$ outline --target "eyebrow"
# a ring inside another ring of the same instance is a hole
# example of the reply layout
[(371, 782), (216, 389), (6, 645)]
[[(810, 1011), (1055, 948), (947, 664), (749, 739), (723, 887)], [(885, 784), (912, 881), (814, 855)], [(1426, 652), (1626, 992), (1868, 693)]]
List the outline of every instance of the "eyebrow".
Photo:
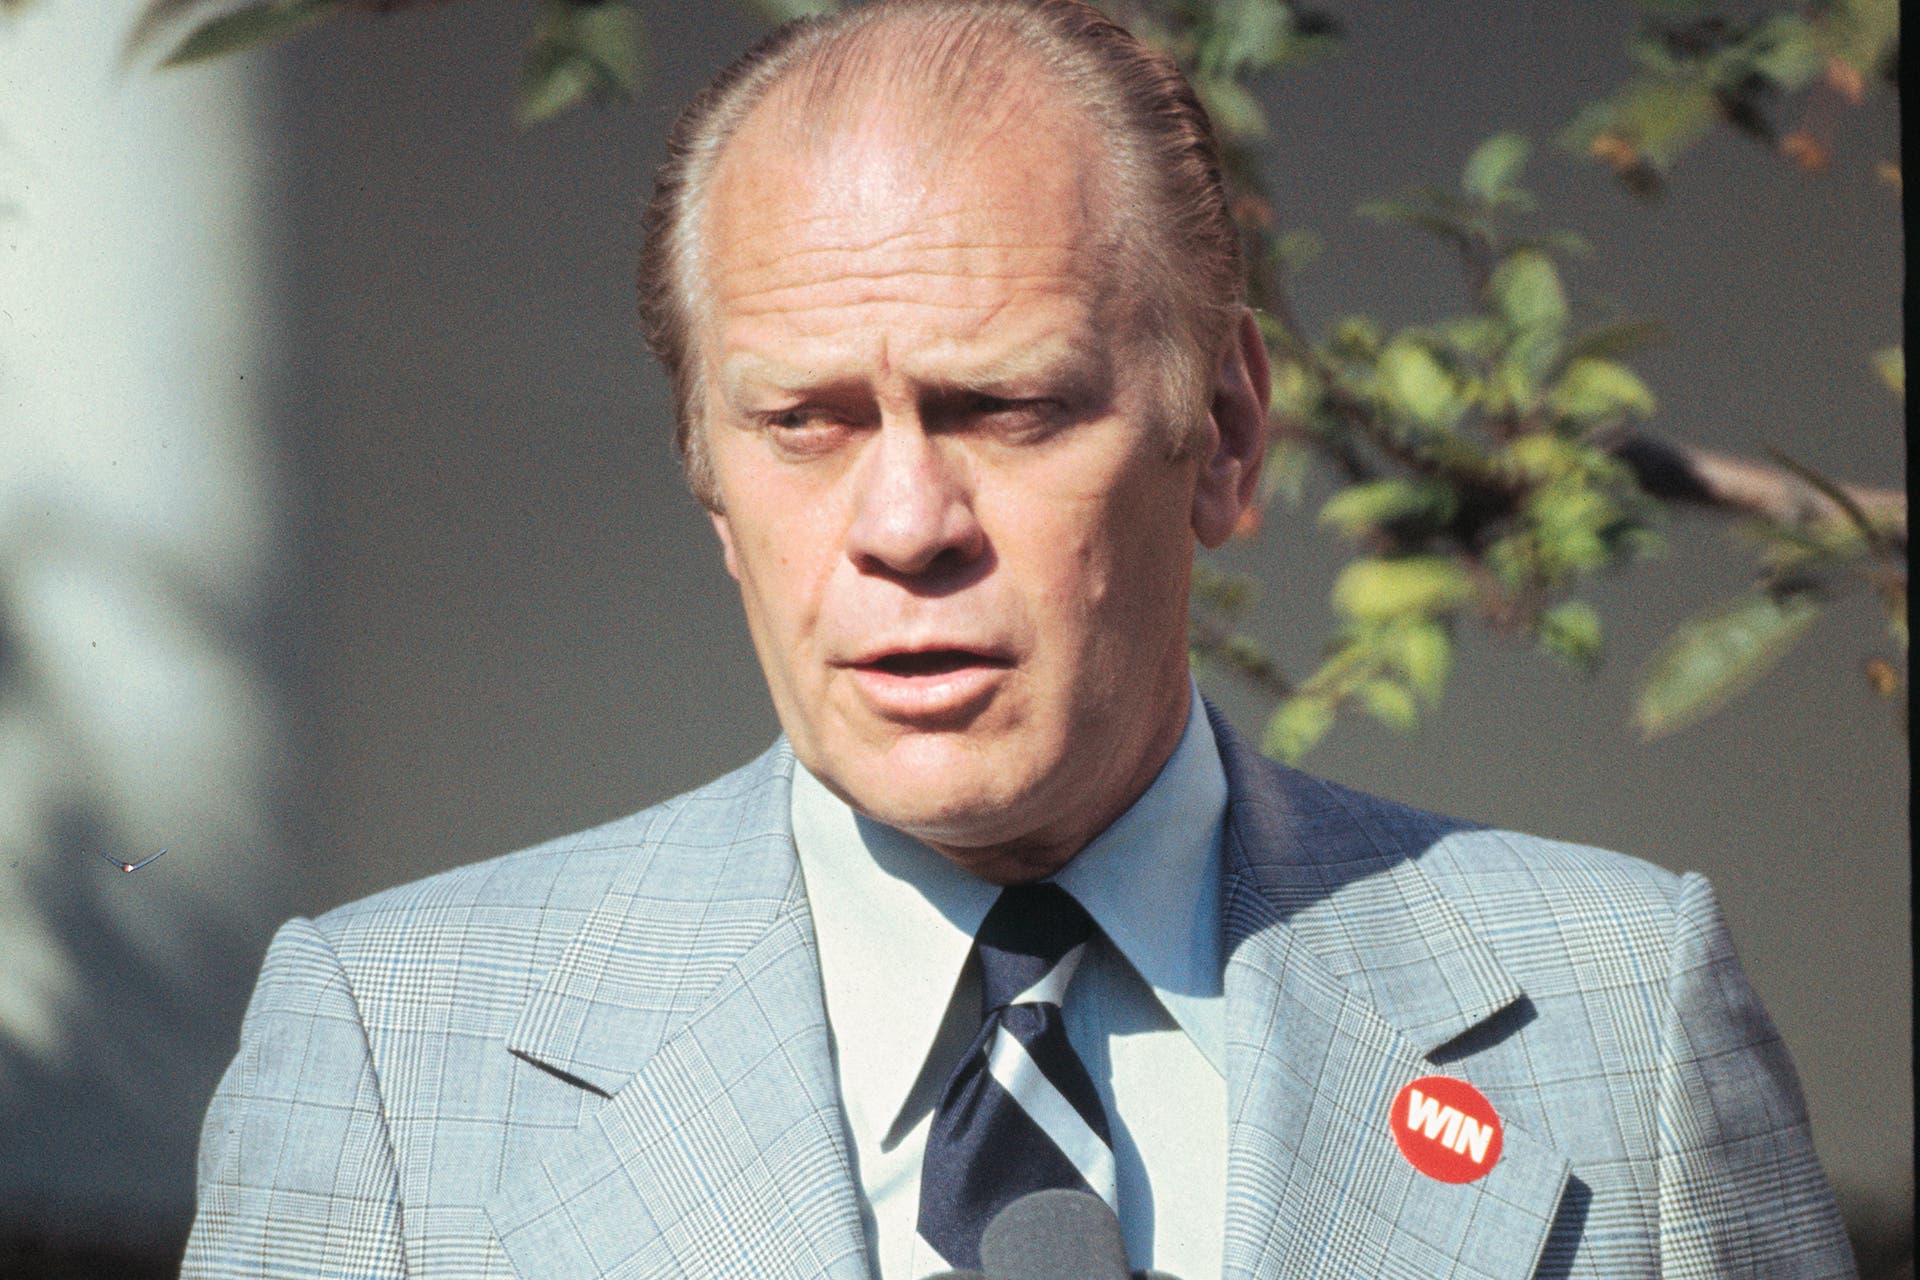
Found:
[[(975, 365), (959, 365), (932, 377), (916, 380), (924, 389), (936, 395), (965, 391), (988, 392), (1026, 390), (1040, 383), (1064, 388), (1071, 394), (1085, 394), (1106, 389), (1112, 381), (1113, 351), (1104, 344), (1078, 339), (1042, 341)], [(719, 380), (721, 396), (737, 409), (746, 397), (746, 388), (789, 395), (801, 395), (846, 389), (863, 383), (863, 377), (799, 365), (773, 356), (739, 352), (724, 361)]]

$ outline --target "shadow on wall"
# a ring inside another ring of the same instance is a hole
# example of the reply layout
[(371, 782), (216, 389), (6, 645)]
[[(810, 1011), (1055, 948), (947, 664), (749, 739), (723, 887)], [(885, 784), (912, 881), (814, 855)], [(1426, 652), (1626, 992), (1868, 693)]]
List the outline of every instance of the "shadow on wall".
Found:
[(30, 1236), (171, 1251), (182, 1241), (191, 1188), (184, 1183), (197, 1142), (201, 1103), (210, 1093), (220, 1068), (207, 1047), (229, 1043), (248, 994), (244, 983), (208, 982), (205, 976), (244, 974), (258, 963), (251, 932), (210, 914), (189, 915), (178, 923), (169, 947), (174, 963), (157, 963), (143, 939), (127, 926), (115, 899), (142, 891), (141, 878), (165, 866), (164, 860), (131, 876), (116, 871), (93, 852), (111, 846), (112, 824), (100, 810), (75, 806), (51, 815), (47, 857), (16, 873), (12, 888), (65, 954), (51, 958), (68, 979), (54, 1009), (62, 1029), (61, 1045), (49, 1051), (0, 1033), (0, 1132), (41, 1178), (12, 1189), (0, 1220), (11, 1228), (0, 1259), (31, 1256)]
[[(175, 1252), (191, 1208), (193, 1156), (202, 1108), (229, 1054), (267, 926), (282, 910), (292, 870), (277, 836), (286, 744), (265, 653), (281, 517), (271, 495), (265, 370), (275, 311), (268, 294), (252, 75), (239, 67), (191, 79), (125, 81), (117, 72), (117, 42), (138, 0), (8, 6), (0, 38), (0, 256), (6, 311), (0, 330), (0, 1269), (10, 1274), (143, 1274), (139, 1258)], [(133, 859), (166, 845), (169, 856), (128, 875), (101, 857)], [(131, 1249), (124, 1267), (59, 1250)], [(93, 1271), (61, 1270), (76, 1255)]]

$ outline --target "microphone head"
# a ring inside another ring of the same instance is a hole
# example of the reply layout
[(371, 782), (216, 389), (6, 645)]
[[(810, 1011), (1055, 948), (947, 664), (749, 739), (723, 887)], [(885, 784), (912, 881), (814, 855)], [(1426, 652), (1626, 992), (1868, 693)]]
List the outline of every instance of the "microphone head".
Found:
[(1101, 1198), (1080, 1190), (1052, 1189), (1027, 1194), (1008, 1205), (988, 1224), (980, 1244), (981, 1265), (989, 1275), (1010, 1280), (1127, 1280), (1129, 1272), (1123, 1236), (1113, 1211)]

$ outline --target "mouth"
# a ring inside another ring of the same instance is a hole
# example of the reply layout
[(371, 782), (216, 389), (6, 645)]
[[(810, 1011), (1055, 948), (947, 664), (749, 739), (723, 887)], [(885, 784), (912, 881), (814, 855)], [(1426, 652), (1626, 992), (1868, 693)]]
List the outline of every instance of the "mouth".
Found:
[(932, 647), (921, 649), (880, 651), (848, 665), (869, 711), (903, 726), (944, 730), (967, 724), (995, 699), (1016, 663), (1006, 655), (954, 647)]
[(887, 653), (858, 664), (862, 668), (901, 678), (938, 677), (981, 667), (1003, 668), (1011, 665), (1007, 659), (964, 649), (931, 649), (920, 651)]

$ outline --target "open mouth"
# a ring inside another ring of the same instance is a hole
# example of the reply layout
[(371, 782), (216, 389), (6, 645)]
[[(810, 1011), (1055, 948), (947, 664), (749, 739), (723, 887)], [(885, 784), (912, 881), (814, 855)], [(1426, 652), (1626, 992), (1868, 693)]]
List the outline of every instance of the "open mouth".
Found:
[(916, 652), (887, 654), (866, 665), (874, 669), (897, 677), (922, 677), (937, 676), (979, 667), (1004, 667), (1010, 664), (1005, 660), (961, 649), (939, 649)]

